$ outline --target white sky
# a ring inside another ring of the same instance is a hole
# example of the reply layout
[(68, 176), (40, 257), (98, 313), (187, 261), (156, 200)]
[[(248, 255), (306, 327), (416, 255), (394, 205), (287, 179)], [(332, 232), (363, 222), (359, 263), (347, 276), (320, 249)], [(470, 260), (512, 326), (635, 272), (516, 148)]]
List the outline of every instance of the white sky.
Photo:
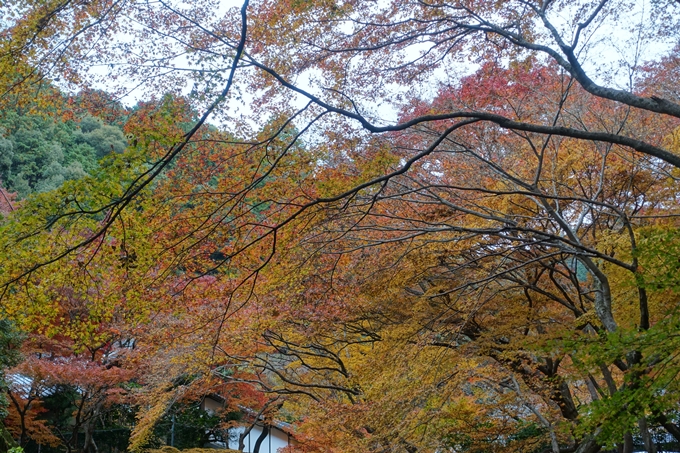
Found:
[[(672, 36), (665, 40), (658, 37), (652, 41), (643, 42), (635, 32), (636, 28), (651, 21), (649, 0), (635, 1), (633, 9), (626, 11), (623, 17), (603, 16), (601, 23), (594, 27), (591, 34), (584, 34), (581, 40), (584, 68), (595, 81), (605, 84), (614, 85), (619, 88), (630, 89), (630, 75), (628, 70), (668, 52), (675, 44)], [(443, 65), (430, 77), (430, 81), (421, 85), (416, 93), (421, 97), (431, 99), (436, 95), (439, 82), (454, 82), (462, 76), (471, 74), (478, 66), (473, 63), (465, 64), (456, 62), (455, 66)], [(363, 106), (365, 115), (375, 118), (378, 123), (389, 123), (397, 120), (398, 110), (378, 94), (373, 102)], [(230, 99), (229, 109), (232, 115), (249, 114), (253, 96), (242, 92), (240, 99)], [(315, 70), (309, 70), (297, 78), (296, 82), (300, 87), (318, 95), (323, 95), (318, 86), (312, 83), (312, 78), (318, 78), (320, 73)], [(574, 12), (567, 10), (562, 13), (563, 17), (554, 14), (551, 18), (567, 38), (571, 24), (569, 18)], [(242, 2), (238, 0), (222, 0), (214, 14), (215, 18), (223, 17), (232, 8), (241, 8)], [(130, 106), (145, 97), (143, 90), (135, 89), (121, 100)], [(90, 73), (105, 76), (110, 71), (108, 66), (91, 66)], [(407, 56), (416, 57), (423, 48), (423, 44), (416, 44), (407, 52)], [(405, 87), (394, 84), (388, 84), (386, 89), (403, 92), (413, 87)], [(295, 107), (301, 107), (307, 103), (307, 99), (298, 95), (293, 102)], [(181, 91), (186, 95), (192, 90), (193, 82), (187, 80)], [(173, 63), (178, 67), (188, 63), (185, 57), (180, 56)], [(177, 1), (173, 5), (190, 8), (193, 3), (186, 1)], [(130, 38), (121, 34), (119, 42), (124, 42)], [(106, 83), (96, 87), (107, 90)], [(135, 83), (130, 81), (129, 87), (133, 88)]]

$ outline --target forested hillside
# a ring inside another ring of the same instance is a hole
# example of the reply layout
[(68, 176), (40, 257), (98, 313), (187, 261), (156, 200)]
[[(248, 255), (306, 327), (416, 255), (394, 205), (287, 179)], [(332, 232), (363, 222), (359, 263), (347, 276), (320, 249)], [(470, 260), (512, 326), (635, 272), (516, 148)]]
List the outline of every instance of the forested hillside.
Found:
[[(472, 0), (443, 2), (259, 1), (232, 7), (215, 0), (188, 3), (91, 0), (23, 0), (16, 5), (0, 6), (5, 28), (0, 35), (0, 335), (5, 450), (15, 444), (29, 452), (138, 452), (167, 445), (186, 448), (220, 445), (264, 453), (264, 434), (284, 426), (290, 440), (285, 452), (536, 452), (568, 453), (680, 451), (680, 204), (680, 94), (677, 75), (680, 49), (680, 3), (670, 1)], [(263, 435), (249, 446), (245, 436), (257, 424)]]
[(23, 197), (35, 192), (44, 192), (56, 189), (65, 181), (80, 178), (98, 168), (98, 160), (112, 152), (122, 153), (126, 146), (126, 142), (123, 132), (117, 127), (105, 124), (97, 118), (89, 115), (84, 117), (77, 123), (75, 121), (63, 122), (39, 115), (21, 115), (15, 111), (5, 111), (1, 127), (4, 132), (1, 146), (0, 178), (5, 184), (7, 189)]

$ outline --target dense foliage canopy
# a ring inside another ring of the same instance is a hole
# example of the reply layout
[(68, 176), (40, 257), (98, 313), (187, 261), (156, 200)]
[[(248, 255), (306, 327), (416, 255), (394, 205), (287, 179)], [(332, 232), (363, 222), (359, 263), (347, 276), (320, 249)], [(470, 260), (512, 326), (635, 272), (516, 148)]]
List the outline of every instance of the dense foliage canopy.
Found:
[[(679, 323), (680, 259), (679, 201), (680, 153), (680, 3), (668, 0), (599, 0), (303, 1), (261, 0), (230, 8), (218, 0), (138, 2), (131, 0), (24, 0), (0, 8), (5, 28), (0, 35), (0, 179), (0, 314), (25, 334), (20, 364), (7, 363), (9, 415), (4, 422), (22, 446), (49, 445), (64, 451), (97, 451), (98, 429), (120, 429), (131, 451), (161, 444), (171, 420), (185, 420), (198, 444), (207, 432), (221, 436), (253, 415), (266, 426), (283, 419), (296, 427), (291, 452), (592, 452), (672, 449), (680, 445)], [(208, 421), (194, 409), (207, 394), (224, 398), (224, 410)], [(130, 109), (118, 100), (143, 99)]]

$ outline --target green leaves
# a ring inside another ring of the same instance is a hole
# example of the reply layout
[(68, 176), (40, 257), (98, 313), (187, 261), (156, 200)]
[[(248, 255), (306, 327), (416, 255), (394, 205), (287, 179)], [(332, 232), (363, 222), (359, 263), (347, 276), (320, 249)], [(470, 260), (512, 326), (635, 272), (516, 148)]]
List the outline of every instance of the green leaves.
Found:
[(673, 293), (673, 299), (680, 290), (680, 230), (673, 225), (661, 225), (639, 229), (637, 256), (640, 264), (640, 284), (651, 292), (661, 294), (668, 292)]
[(117, 127), (102, 124), (101, 120), (88, 116), (83, 119), (82, 128), (72, 121), (63, 122), (58, 118), (24, 114), (9, 110), (5, 112), (0, 120), (0, 126), (5, 132), (5, 136), (0, 141), (1, 154), (0, 163), (0, 177), (9, 189), (17, 192), (22, 199), (34, 192), (46, 192), (57, 188), (66, 181), (81, 178), (97, 169), (99, 159), (110, 153), (122, 153), (127, 145), (122, 131)]

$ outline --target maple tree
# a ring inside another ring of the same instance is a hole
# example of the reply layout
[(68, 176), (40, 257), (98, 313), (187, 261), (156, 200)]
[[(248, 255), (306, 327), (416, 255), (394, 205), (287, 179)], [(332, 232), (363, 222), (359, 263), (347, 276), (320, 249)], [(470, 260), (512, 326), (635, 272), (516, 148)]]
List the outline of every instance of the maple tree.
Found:
[[(156, 338), (179, 338), (150, 351), (148, 402), (133, 435), (133, 447), (143, 447), (155, 424), (181, 397), (212, 388), (211, 368), (224, 365), (239, 371), (224, 378), (259, 410), (272, 392), (287, 397), (279, 410), (299, 416), (302, 451), (540, 450), (591, 452), (613, 446), (632, 452), (635, 434), (653, 452), (652, 429), (664, 429), (678, 440), (675, 324), (677, 320), (677, 198), (678, 146), (677, 47), (647, 63), (644, 48), (677, 40), (678, 2), (653, 2), (643, 9), (630, 1), (477, 1), (447, 2), (258, 2), (226, 11), (210, 0), (191, 4), (90, 1), (21, 3), (3, 41), (2, 64), (23, 62), (14, 79), (2, 80), (8, 96), (23, 96), (29, 78), (60, 74), (69, 85), (94, 80), (120, 92), (137, 85), (162, 100), (142, 105), (126, 119), (128, 147), (86, 178), (30, 200), (2, 226), (3, 315), (23, 320), (25, 328), (54, 336), (66, 331), (79, 348), (108, 338), (98, 327), (115, 319), (134, 330), (141, 343), (158, 344)], [(229, 126), (228, 133), (206, 124), (208, 117)], [(380, 117), (397, 108), (401, 112), (393, 122)], [(624, 28), (616, 11), (632, 11)], [(106, 74), (88, 71), (93, 65), (108, 65)], [(187, 370), (198, 379), (178, 385)], [(616, 29), (622, 45), (605, 37)], [(32, 285), (48, 288), (35, 297)], [(60, 318), (76, 309), (71, 323)], [(245, 98), (249, 112), (237, 110)]]
[[(38, 359), (33, 354), (11, 371), (21, 376), (26, 380), (30, 380), (30, 384), (18, 385), (14, 388), (10, 387), (10, 395), (12, 403), (8, 424), (10, 431), (15, 431), (22, 447), (30, 440), (41, 445), (62, 446), (67, 451), (97, 451), (97, 446), (93, 437), (95, 426), (104, 413), (115, 403), (123, 403), (126, 391), (119, 385), (130, 380), (133, 374), (130, 370), (125, 370), (109, 363), (77, 357), (46, 355)], [(79, 438), (81, 431), (84, 435), (81, 444)], [(35, 355), (35, 347), (30, 350)]]
[[(585, 148), (563, 141), (545, 146), (545, 154), (536, 153), (537, 146), (524, 146), (532, 138), (520, 135), (499, 137), (483, 129), (446, 147), (413, 172), (386, 185), (378, 196), (367, 196), (354, 211), (343, 209), (338, 221), (354, 225), (342, 239), (326, 241), (331, 253), (359, 255), (347, 271), (355, 283), (368, 257), (365, 244), (381, 249), (364, 272), (372, 277), (383, 268), (387, 276), (370, 286), (373, 298), (387, 301), (363, 311), (386, 323), (413, 323), (412, 330), (401, 331), (398, 336), (421, 346), (471, 352), (476, 363), (469, 371), (485, 392), (495, 392), (508, 401), (504, 411), (526, 420), (528, 410), (535, 413), (536, 423), (559, 444), (575, 444), (562, 437), (565, 424), (561, 419), (583, 425), (576, 401), (607, 400), (594, 390), (606, 387), (591, 368), (585, 377), (568, 362), (585, 360), (579, 354), (560, 352), (580, 349), (574, 335), (582, 330), (587, 337), (597, 331), (604, 337), (605, 322), (595, 321), (599, 316), (589, 270), (579, 259), (578, 248), (594, 246), (587, 254), (594, 257), (610, 248), (596, 265), (608, 271), (602, 278), (622, 299), (613, 316), (623, 318), (633, 333), (644, 321), (646, 303), (656, 298), (640, 287), (640, 321), (636, 321), (630, 293), (637, 270), (619, 259), (631, 260), (631, 252), (625, 252), (626, 224), (644, 222), (636, 213), (659, 208), (675, 197), (674, 191), (665, 192), (666, 174), (644, 171), (645, 163), (623, 159), (621, 165), (591, 166), (594, 159), (581, 154), (595, 152), (605, 159), (621, 160), (617, 152)], [(622, 430), (624, 423), (609, 406), (594, 414), (597, 426), (606, 420)], [(658, 320), (671, 314), (675, 302), (673, 297), (664, 308), (655, 304), (651, 315)], [(321, 334), (341, 344), (347, 333), (325, 325)], [(279, 340), (280, 350), (300, 355), (299, 342)], [(549, 153), (567, 151), (572, 155), (541, 168)], [(472, 444), (486, 451), (494, 431), (488, 430)], [(508, 419), (498, 414), (484, 417), (506, 425), (501, 429), (518, 430)], [(629, 391), (625, 385), (618, 389), (609, 372), (602, 371), (612, 393)], [(508, 71), (495, 68), (500, 87), (508, 89)], [(458, 355), (446, 369), (455, 374), (466, 372), (456, 365), (465, 358)], [(333, 289), (339, 290), (342, 275), (337, 264), (333, 272)], [(594, 338), (591, 353), (597, 349), (599, 367), (605, 345)], [(386, 411), (383, 407), (366, 418), (374, 424)], [(411, 409), (429, 406), (417, 400), (403, 406)], [(399, 345), (399, 361), (407, 360), (407, 348)], [(575, 229), (571, 237), (557, 233), (566, 226)], [(566, 349), (556, 346), (566, 337), (574, 339)], [(586, 441), (581, 442), (582, 450), (601, 448)], [(385, 334), (379, 331), (365, 340), (372, 343)], [(625, 284), (616, 266), (630, 273)], [(391, 392), (383, 388), (378, 393), (382, 402)], [(426, 389), (422, 378), (414, 380), (419, 390)], [(307, 342), (307, 356), (319, 346)], [(444, 380), (435, 395), (445, 395)], [(567, 215), (567, 223), (549, 225)], [(622, 360), (610, 357), (619, 366), (626, 367)], [(632, 188), (643, 189), (644, 195), (636, 195)], [(440, 351), (439, 364), (449, 354)], [(379, 360), (393, 367), (394, 359)], [(633, 234), (627, 247), (636, 247)], [(376, 376), (371, 374), (370, 385), (375, 386)], [(666, 203), (655, 197), (669, 195)], [(382, 243), (395, 250), (387, 253)], [(432, 408), (427, 416), (436, 419)], [(526, 105), (536, 107), (534, 98)], [(394, 420), (386, 426), (400, 426)], [(630, 405), (624, 410), (632, 416)], [(517, 99), (506, 95), (499, 99)], [(666, 428), (676, 430), (671, 422)]]

